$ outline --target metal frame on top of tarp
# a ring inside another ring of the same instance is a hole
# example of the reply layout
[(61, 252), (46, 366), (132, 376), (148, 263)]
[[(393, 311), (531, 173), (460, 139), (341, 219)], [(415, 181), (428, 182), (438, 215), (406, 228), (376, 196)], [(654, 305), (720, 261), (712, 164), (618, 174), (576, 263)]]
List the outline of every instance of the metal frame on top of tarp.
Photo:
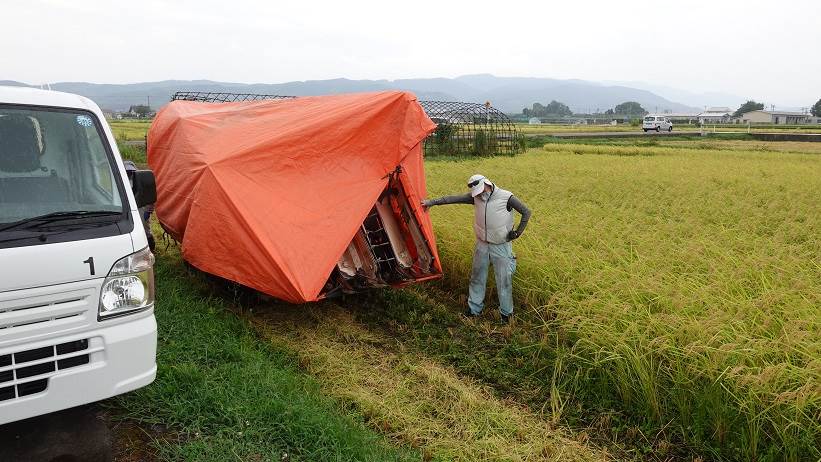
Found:
[(293, 96), (266, 94), (240, 93), (220, 92), (208, 92), (186, 91), (177, 91), (171, 98), (172, 101), (181, 100), (188, 101), (211, 102), (232, 102), (245, 101), (266, 100), (289, 99), (297, 98)]
[[(418, 101), (426, 113), (437, 125), (436, 130), (423, 142), (426, 156), (449, 155), (473, 156), (512, 155), (525, 151), (524, 139), (507, 115), (487, 103), (483, 104), (462, 102), (430, 101)], [(293, 99), (297, 96), (245, 93), (177, 91), (172, 97), (172, 101), (178, 100), (208, 102), (232, 102), (287, 99)]]

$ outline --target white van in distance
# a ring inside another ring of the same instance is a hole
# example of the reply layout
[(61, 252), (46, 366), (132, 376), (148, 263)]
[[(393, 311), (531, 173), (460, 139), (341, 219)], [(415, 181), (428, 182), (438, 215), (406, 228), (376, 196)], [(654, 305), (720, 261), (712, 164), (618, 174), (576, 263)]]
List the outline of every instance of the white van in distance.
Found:
[(97, 105), (84, 97), (52, 91), (0, 86), (0, 425), (108, 398), (149, 384), (155, 379), (157, 329), (154, 314), (153, 254), (147, 248), (147, 238), (137, 208), (155, 201), (154, 175), (149, 171), (138, 171), (132, 176), (133, 192), (113, 137)]
[(654, 130), (657, 132), (663, 131), (672, 132), (673, 128), (672, 122), (666, 117), (662, 115), (648, 115), (643, 118), (642, 128), (644, 132)]

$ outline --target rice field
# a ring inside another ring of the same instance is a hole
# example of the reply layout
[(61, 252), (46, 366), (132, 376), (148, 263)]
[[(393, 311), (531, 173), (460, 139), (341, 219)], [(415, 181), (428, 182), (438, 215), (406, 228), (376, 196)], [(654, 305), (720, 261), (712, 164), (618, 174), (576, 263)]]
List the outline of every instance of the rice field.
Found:
[[(516, 157), (440, 159), (426, 161), (430, 196), (462, 191), (466, 177), (479, 171), (514, 192), (535, 211), (527, 232), (515, 245), (520, 267), (515, 279), (517, 311), (513, 326), (499, 328), (492, 291), (486, 315), (474, 321), (459, 318), (470, 270), (472, 209), (463, 205), (431, 209), (446, 278), (442, 285), (425, 285), (306, 306), (257, 305), (203, 291), (183, 267), (173, 247), (159, 251), (158, 291), (164, 294), (162, 363), (167, 369), (155, 385), (120, 402), (130, 419), (153, 425), (159, 418), (181, 435), (202, 434), (210, 438), (158, 441), (154, 446), (162, 458), (219, 460), (239, 452), (242, 458), (287, 451), (295, 460), (416, 460), (819, 460), (821, 453), (821, 145), (815, 143), (767, 142), (708, 138), (695, 140), (559, 140)], [(198, 312), (197, 331), (237, 321), (223, 310), (235, 311), (242, 322), (231, 327), (243, 345), (218, 340), (211, 343), (197, 373), (213, 392), (186, 385), (189, 343), (173, 340), (188, 318)], [(308, 395), (295, 406), (321, 414), (322, 424), (273, 419), (261, 413), (294, 400), (304, 388)], [(268, 430), (280, 424), (288, 433), (257, 431), (253, 443), (237, 438), (233, 422), (249, 420)], [(240, 393), (223, 393), (221, 368), (242, 366)], [(266, 389), (285, 389), (264, 410), (256, 404)], [(220, 353), (221, 348), (237, 349), (249, 354)], [(341, 434), (353, 435), (340, 446)]]
[(574, 144), (620, 146), (642, 148), (678, 148), (691, 150), (763, 152), (803, 154), (821, 154), (821, 143), (793, 141), (757, 141), (742, 135), (727, 135), (703, 138), (691, 138), (687, 139), (671, 137), (667, 138), (598, 138), (566, 140), (549, 138), (544, 142), (552, 144)]
[[(516, 194), (535, 211), (527, 232), (514, 246), (520, 262), (514, 283), (518, 305), (517, 328), (544, 333), (544, 344), (531, 347), (555, 349), (554, 390), (543, 398), (623, 410), (647, 432), (668, 432), (710, 458), (733, 460), (817, 460), (821, 455), (821, 219), (821, 157), (814, 143), (768, 143), (741, 141), (671, 142), (660, 145), (551, 144), (518, 157), (427, 161), (429, 196), (460, 192), (470, 174), (481, 172)], [(459, 292), (466, 291), (473, 242), (470, 206), (450, 206), (431, 209), (448, 287)]]
[[(628, 124), (606, 125), (558, 124), (537, 124), (515, 123), (517, 130), (526, 135), (544, 135), (560, 133), (610, 132), (624, 132), (634, 131), (641, 132), (641, 127)], [(787, 132), (816, 133), (821, 132), (821, 125), (768, 125), (751, 125), (749, 132)], [(711, 124), (704, 127), (704, 131), (748, 133), (748, 127), (742, 124), (731, 124), (715, 125)], [(695, 124), (674, 123), (674, 132), (700, 132), (702, 128)]]
[(144, 140), (148, 130), (151, 124), (151, 120), (107, 120), (117, 141), (129, 141)]

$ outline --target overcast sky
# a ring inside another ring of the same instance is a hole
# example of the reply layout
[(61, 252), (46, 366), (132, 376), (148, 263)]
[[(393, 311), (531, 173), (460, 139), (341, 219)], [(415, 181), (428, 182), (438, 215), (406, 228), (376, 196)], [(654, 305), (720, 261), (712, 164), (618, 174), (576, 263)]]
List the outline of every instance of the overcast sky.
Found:
[(618, 81), (642, 81), (696, 92), (719, 91), (783, 105), (809, 106), (821, 96), (821, 0), (760, 1), (756, 0), (621, 1), (493, 1), (416, 0), (403, 2), (292, 0), (286, 2), (239, 0), (158, 1), (154, 0), (3, 0), (0, 21), (0, 78), (36, 84), (60, 81), (119, 83), (173, 79), (271, 83), (343, 77), (361, 79), (429, 77), (454, 77), (465, 74), (490, 73), (501, 76), (523, 76)]

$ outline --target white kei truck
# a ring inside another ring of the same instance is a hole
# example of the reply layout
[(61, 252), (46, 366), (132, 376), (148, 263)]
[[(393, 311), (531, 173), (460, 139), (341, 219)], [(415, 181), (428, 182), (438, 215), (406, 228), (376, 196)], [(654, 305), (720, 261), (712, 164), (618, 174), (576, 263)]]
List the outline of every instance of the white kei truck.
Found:
[(41, 89), (0, 86), (0, 425), (105, 399), (145, 386), (155, 380), (157, 328), (154, 313), (154, 263), (138, 208), (156, 200), (154, 177), (151, 171), (126, 172), (113, 136), (98, 106), (86, 97)]

